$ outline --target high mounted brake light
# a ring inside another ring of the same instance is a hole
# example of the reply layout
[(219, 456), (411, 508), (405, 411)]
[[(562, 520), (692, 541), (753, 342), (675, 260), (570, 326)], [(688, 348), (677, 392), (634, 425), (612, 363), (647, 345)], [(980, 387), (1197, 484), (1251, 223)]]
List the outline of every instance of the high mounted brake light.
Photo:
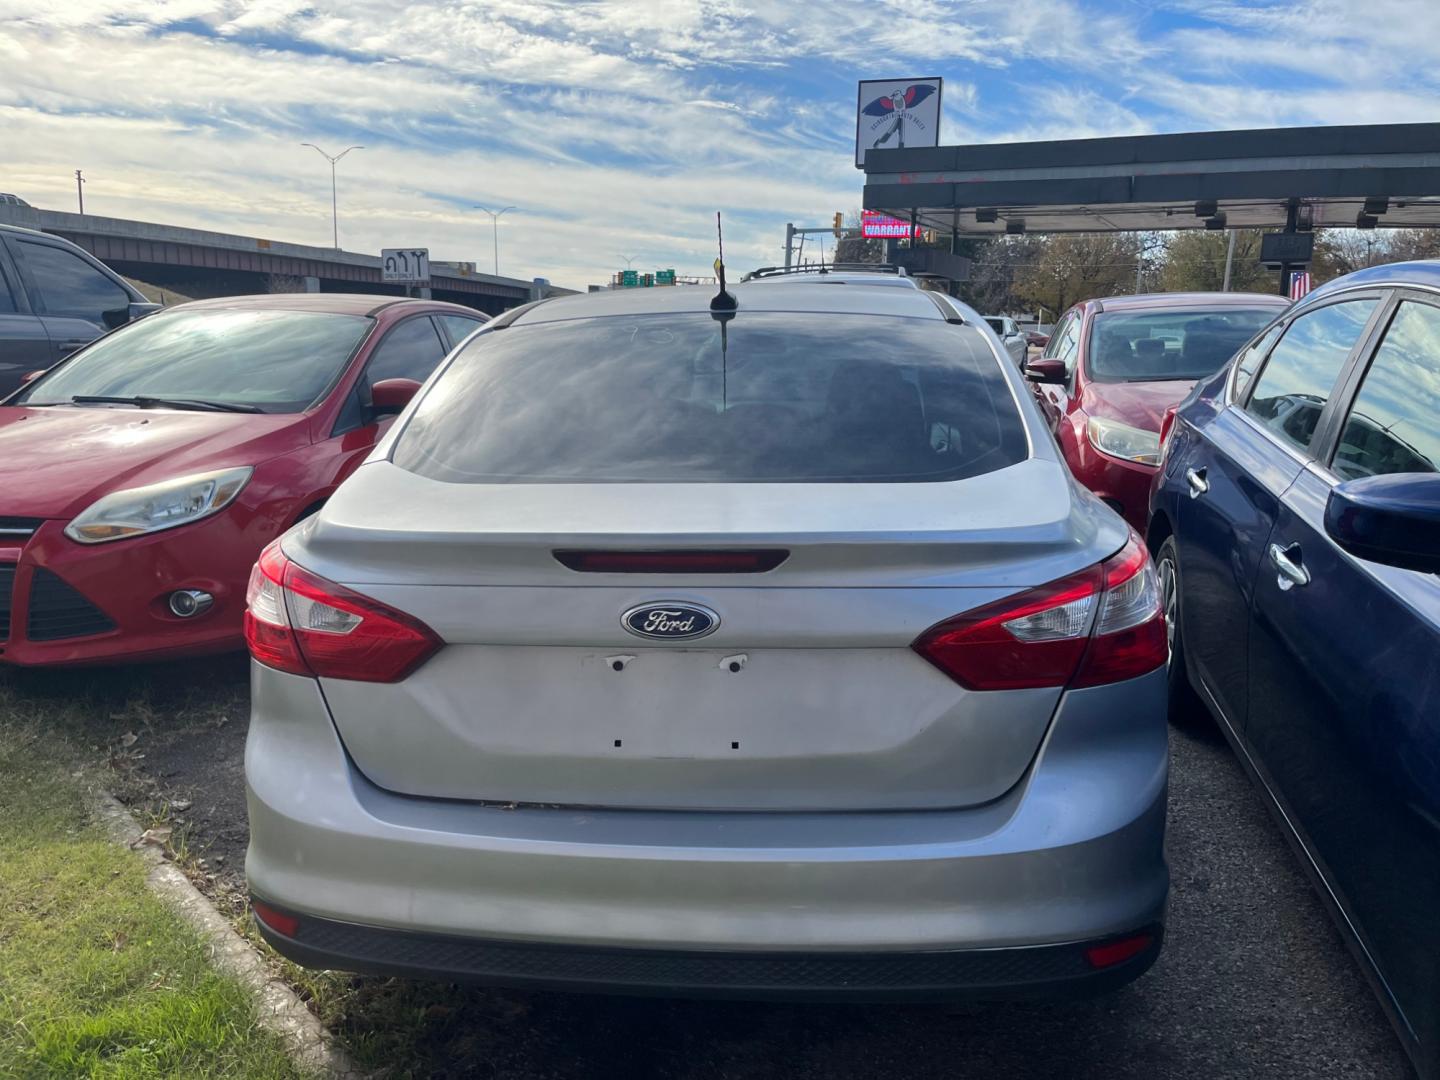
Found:
[(307, 571), (284, 557), (277, 540), (264, 549), (250, 576), (244, 625), (246, 640), (252, 656), (263, 665), (294, 674), (368, 682), (398, 682), (413, 672), (444, 644), (430, 628), (413, 617)]
[(916, 652), (960, 684), (972, 690), (1004, 690), (1067, 686), (1076, 688), (1123, 681), (1163, 666), (1167, 659), (1166, 634), (1154, 571), (1143, 542), (1134, 532), (1120, 553), (1091, 568), (942, 622), (921, 635), (912, 645)]

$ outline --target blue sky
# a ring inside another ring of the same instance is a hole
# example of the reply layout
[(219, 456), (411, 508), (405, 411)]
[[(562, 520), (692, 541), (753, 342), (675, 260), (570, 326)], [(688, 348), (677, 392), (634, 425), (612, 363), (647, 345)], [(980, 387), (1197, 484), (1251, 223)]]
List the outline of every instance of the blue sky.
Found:
[(856, 79), (935, 75), (946, 78), (942, 142), (974, 142), (1246, 127), (1436, 120), (1440, 98), (1440, 1), (1408, 0), (1081, 2), (1077, 0), (841, 0), (820, 4), (751, 0), (515, 0), (398, 4), (384, 0), (70, 0), (63, 4), (0, 0), (0, 187), (48, 208), (74, 209), (73, 169), (86, 169), (87, 211), (326, 245), (330, 241), (328, 167), (303, 141), (335, 150), (362, 143), (340, 166), (341, 244), (352, 251), (425, 244), (435, 258), (490, 262), (490, 223), (473, 204), (519, 206), (500, 221), (501, 272), (578, 286), (603, 280), (630, 255), (640, 264), (703, 273), (713, 257), (713, 211), (726, 212), (729, 261), (742, 266), (778, 260), (785, 221), (816, 225), (859, 206), (860, 177), (851, 164)]

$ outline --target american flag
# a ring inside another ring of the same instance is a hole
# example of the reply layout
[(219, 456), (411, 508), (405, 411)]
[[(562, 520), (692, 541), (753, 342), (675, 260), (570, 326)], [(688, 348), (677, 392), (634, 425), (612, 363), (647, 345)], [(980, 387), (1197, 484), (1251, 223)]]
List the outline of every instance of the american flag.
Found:
[(1289, 296), (1292, 301), (1298, 301), (1308, 294), (1311, 289), (1311, 274), (1307, 271), (1296, 271), (1291, 274), (1289, 286)]

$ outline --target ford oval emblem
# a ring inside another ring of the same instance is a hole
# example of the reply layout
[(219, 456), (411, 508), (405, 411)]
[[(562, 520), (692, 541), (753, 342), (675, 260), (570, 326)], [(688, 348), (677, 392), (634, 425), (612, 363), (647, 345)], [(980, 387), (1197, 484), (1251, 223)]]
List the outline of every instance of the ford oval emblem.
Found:
[(688, 640), (703, 637), (718, 628), (720, 621), (718, 614), (707, 608), (685, 602), (655, 602), (631, 608), (622, 615), (622, 624), (631, 633), (641, 637), (663, 640)]

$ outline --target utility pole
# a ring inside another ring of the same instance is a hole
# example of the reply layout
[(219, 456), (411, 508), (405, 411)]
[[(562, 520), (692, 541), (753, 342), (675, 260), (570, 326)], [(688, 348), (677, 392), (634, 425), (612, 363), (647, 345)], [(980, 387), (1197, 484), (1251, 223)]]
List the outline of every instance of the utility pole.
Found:
[(495, 212), (482, 206), (473, 207), (490, 215), (492, 219), (494, 270), (495, 276), (499, 276), (498, 271), (498, 218), (505, 213), (518, 208), (514, 206), (507, 206)]
[(792, 252), (796, 230), (793, 223), (786, 223), (785, 255), (784, 265), (787, 270), (792, 266)]
[(310, 147), (315, 150), (330, 163), (332, 175), (332, 236), (334, 249), (339, 251), (338, 236), (338, 206), (336, 186), (336, 163), (353, 150), (363, 149), (363, 146), (351, 146), (347, 148), (338, 155), (332, 156), (313, 143), (305, 142), (300, 145)]
[(84, 180), (82, 170), (76, 168), (75, 173), (77, 188), (77, 195), (79, 206), (79, 213), (82, 217), (85, 214), (83, 196), (83, 186)]
[(1230, 291), (1233, 261), (1236, 243), (1236, 230), (1231, 229), (1229, 233), (1222, 288), (1223, 293)]

